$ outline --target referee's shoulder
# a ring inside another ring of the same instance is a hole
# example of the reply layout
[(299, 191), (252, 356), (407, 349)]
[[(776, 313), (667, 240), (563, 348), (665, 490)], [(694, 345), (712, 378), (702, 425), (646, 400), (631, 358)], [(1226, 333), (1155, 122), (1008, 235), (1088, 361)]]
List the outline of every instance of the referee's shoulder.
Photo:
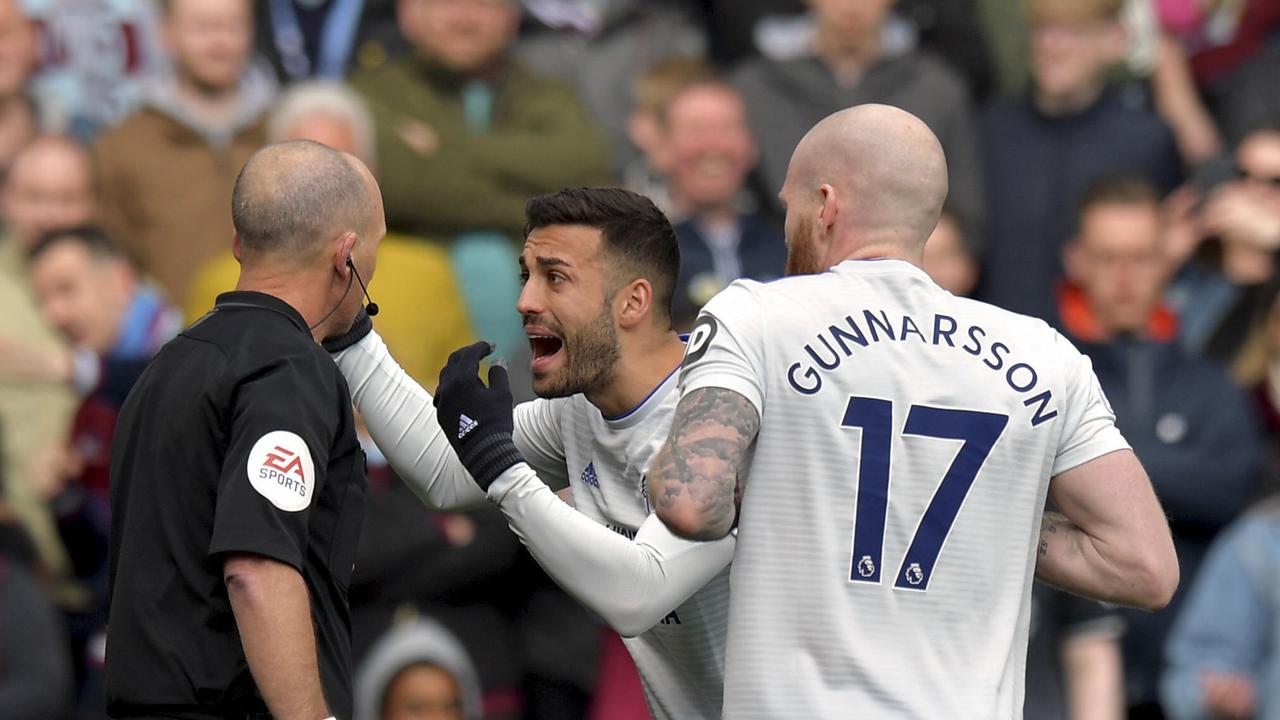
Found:
[(225, 357), (227, 369), (237, 376), (251, 376), (270, 371), (283, 371), (323, 380), (328, 380), (340, 376), (340, 371), (328, 353), (310, 336), (282, 323), (244, 323), (229, 315), (225, 317), (211, 317), (190, 327), (180, 335), (189, 340), (205, 344)]

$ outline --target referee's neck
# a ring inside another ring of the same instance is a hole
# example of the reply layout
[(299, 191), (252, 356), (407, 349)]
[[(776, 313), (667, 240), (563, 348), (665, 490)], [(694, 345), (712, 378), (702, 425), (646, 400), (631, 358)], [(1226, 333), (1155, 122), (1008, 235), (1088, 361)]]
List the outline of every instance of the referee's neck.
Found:
[[(257, 292), (274, 297), (289, 305), (299, 313), (309, 328), (315, 326), (333, 307), (326, 307), (324, 292), (320, 290), (329, 288), (327, 278), (317, 277), (317, 272), (297, 269), (243, 268), (235, 289), (239, 291)], [(313, 333), (318, 339), (326, 334), (324, 327), (315, 327)], [(342, 300), (330, 300), (330, 306)]]

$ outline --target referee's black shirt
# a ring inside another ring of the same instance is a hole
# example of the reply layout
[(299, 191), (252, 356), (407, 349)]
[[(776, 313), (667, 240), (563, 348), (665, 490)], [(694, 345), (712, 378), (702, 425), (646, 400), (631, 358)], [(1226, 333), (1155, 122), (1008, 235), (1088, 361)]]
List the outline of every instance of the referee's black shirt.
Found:
[(214, 310), (163, 348), (139, 380), (121, 410), (112, 448), (111, 487), (110, 610), (106, 660), (108, 713), (114, 717), (229, 718), (267, 712), (246, 661), (222, 574), (226, 553), (241, 552), (267, 556), (298, 568), (309, 590), (321, 681), (331, 711), (341, 718), (352, 717), (349, 619), (347, 594), (365, 502), (365, 466), (354, 428), (348, 388), (335, 364), (312, 337), (301, 315), (282, 300), (260, 293), (236, 292), (220, 295)]

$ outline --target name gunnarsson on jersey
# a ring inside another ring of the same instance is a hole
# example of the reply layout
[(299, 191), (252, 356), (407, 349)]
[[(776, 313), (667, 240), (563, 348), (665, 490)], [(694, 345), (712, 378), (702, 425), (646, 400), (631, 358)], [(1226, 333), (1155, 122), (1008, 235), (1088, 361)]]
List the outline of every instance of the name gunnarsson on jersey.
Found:
[[(804, 344), (803, 351), (807, 358), (791, 363), (786, 372), (788, 384), (797, 392), (804, 395), (815, 395), (823, 389), (823, 373), (838, 370), (845, 359), (853, 356), (855, 345), (866, 349), (872, 344), (886, 341), (903, 342), (917, 342), (933, 346), (945, 345), (982, 359), (983, 364), (995, 372), (1002, 372), (1004, 381), (1016, 393), (1027, 395), (1022, 405), (1035, 409), (1029, 423), (1035, 427), (1056, 417), (1059, 413), (1051, 404), (1054, 398), (1051, 389), (1038, 390), (1039, 375), (1035, 368), (1026, 362), (1009, 362), (1016, 360), (1010, 346), (1000, 340), (984, 346), (988, 333), (981, 325), (971, 324), (962, 332), (958, 321), (951, 316), (935, 312), (931, 323), (924, 324), (929, 330), (928, 336), (910, 315), (902, 314), (899, 322), (894, 322), (887, 311), (861, 310), (861, 325), (855, 314), (850, 314), (817, 335), (816, 342)], [(963, 344), (957, 346), (957, 334)]]

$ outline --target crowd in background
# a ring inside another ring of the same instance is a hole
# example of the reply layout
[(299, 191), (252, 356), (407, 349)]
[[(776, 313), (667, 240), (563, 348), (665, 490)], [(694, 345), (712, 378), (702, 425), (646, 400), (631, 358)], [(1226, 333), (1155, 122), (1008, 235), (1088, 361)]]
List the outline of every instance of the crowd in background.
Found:
[[(675, 223), (683, 257), (673, 317), (686, 328), (706, 301), (736, 278), (772, 279), (785, 271), (780, 189), (793, 146), (816, 121), (843, 107), (878, 101), (919, 115), (940, 138), (949, 160), (950, 203), (926, 250), (925, 268), (946, 289), (1044, 319), (1084, 350), (1171, 519), (1183, 582), (1168, 609), (1149, 614), (1107, 608), (1036, 585), (1028, 659), (1027, 718), (1280, 718), (1280, 499), (1280, 222), (1280, 0), (0, 0), (0, 623), (0, 717), (97, 719), (102, 713), (110, 446), (116, 411), (150, 356), (236, 282), (230, 209), (231, 187), (244, 161), (265, 143), (309, 138), (359, 156), (380, 178), (389, 230), (370, 291), (382, 307), (376, 326), (401, 364), (428, 389), (451, 351), (479, 337), (495, 342), (517, 372), (529, 354), (515, 305), (526, 199), (567, 186), (620, 184), (651, 196)], [(647, 718), (634, 669), (616, 636), (548, 581), (494, 509), (452, 514), (424, 509), (366, 437), (371, 497), (351, 592), (358, 718)]]

